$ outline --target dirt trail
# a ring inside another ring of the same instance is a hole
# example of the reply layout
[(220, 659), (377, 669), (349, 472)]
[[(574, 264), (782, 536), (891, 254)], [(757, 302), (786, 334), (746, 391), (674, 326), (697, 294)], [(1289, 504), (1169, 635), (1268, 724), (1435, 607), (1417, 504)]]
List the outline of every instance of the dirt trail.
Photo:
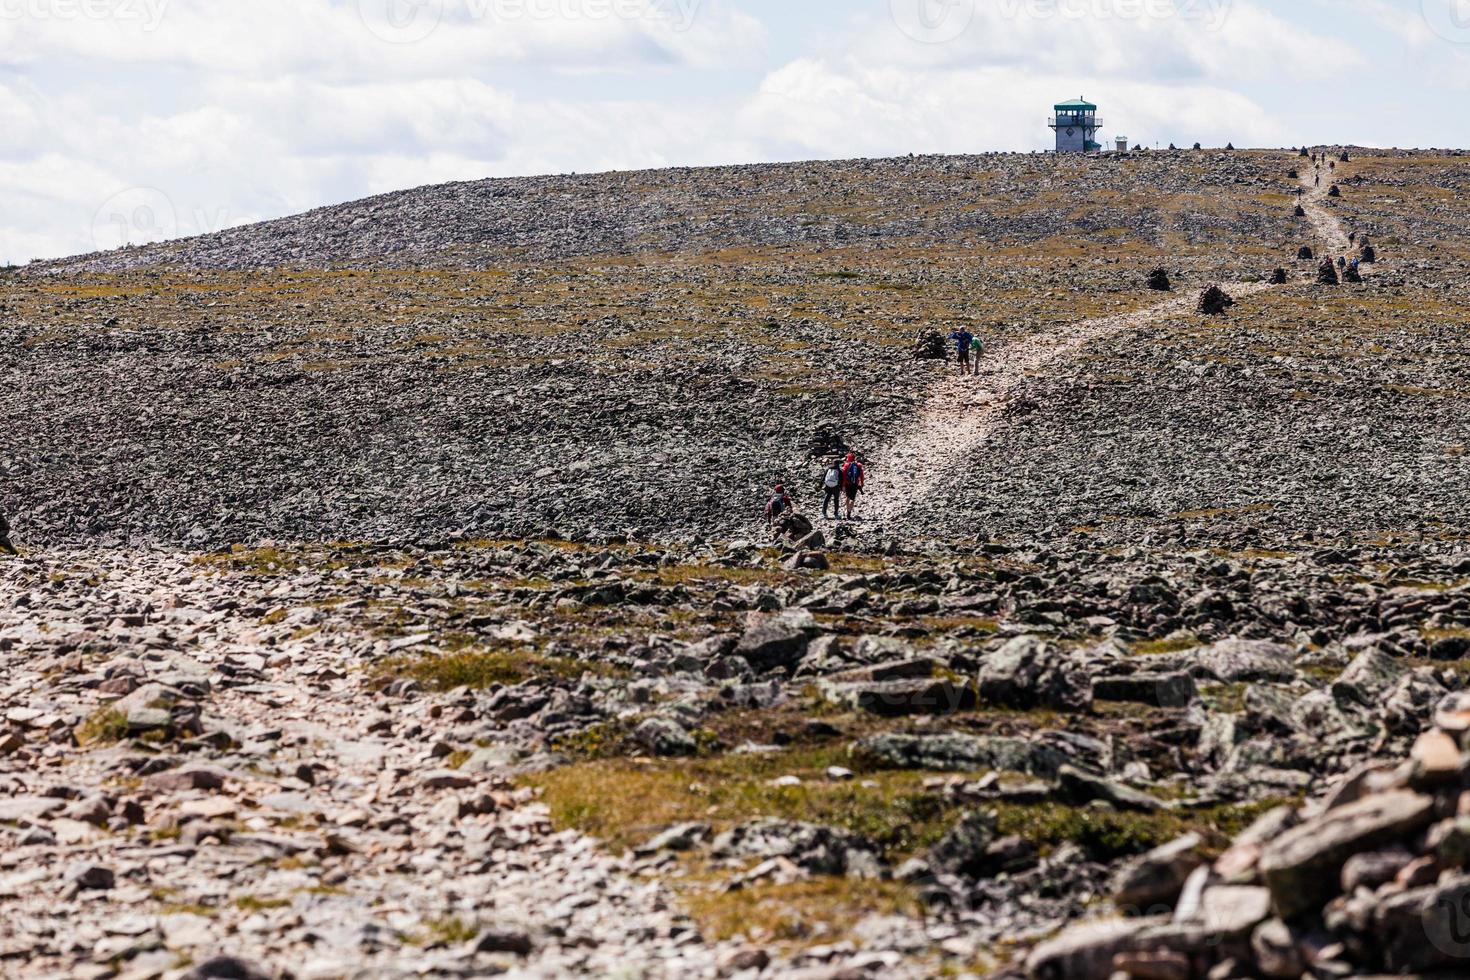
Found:
[(1345, 255), (1353, 249), (1346, 228), (1327, 204), (1329, 190), (1338, 174), (1331, 170), (1323, 171), (1324, 182), (1320, 187), (1314, 184), (1315, 171), (1302, 167), (1299, 171), (1299, 179), (1305, 191), (1300, 200), (1309, 221), (1327, 254), (1331, 256)]
[[(930, 497), (947, 474), (965, 466), (968, 456), (1005, 422), (1005, 412), (1016, 390), (1029, 376), (1064, 362), (1094, 341), (1143, 327), (1155, 319), (1189, 312), (1198, 300), (1197, 292), (1191, 291), (1142, 310), (1070, 324), (989, 356), (997, 362), (977, 377), (952, 376), (936, 386), (915, 421), (897, 440), (872, 458), (872, 493), (864, 515), (869, 522), (887, 530), (905, 521), (911, 509)], [(1223, 289), (1237, 299), (1269, 290), (1266, 282), (1226, 284)], [(922, 533), (921, 526), (905, 529)]]
[[(946, 475), (966, 465), (967, 458), (1004, 423), (1006, 410), (1016, 389), (1028, 376), (1062, 363), (1096, 340), (1138, 329), (1157, 319), (1190, 311), (1198, 296), (1192, 291), (1139, 311), (1076, 323), (1033, 337), (992, 357), (998, 362), (977, 377), (952, 376), (937, 385), (914, 421), (894, 442), (872, 457), (872, 494), (865, 503), (863, 517), (880, 531), (903, 530), (910, 533), (924, 533), (911, 511), (931, 496)], [(1346, 228), (1325, 202), (1330, 181), (1321, 187), (1313, 186), (1313, 171), (1302, 169), (1300, 180), (1308, 191), (1299, 198), (1321, 246), (1331, 255), (1346, 254), (1351, 248)], [(1272, 287), (1264, 282), (1226, 284), (1223, 288), (1236, 299), (1268, 291)]]

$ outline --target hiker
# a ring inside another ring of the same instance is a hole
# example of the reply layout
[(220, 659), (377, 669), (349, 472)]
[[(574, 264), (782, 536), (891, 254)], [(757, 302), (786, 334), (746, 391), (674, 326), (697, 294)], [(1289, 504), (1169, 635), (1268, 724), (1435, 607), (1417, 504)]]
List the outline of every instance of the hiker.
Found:
[(3, 512), (0, 512), (0, 551), (13, 556), (18, 556), (19, 553), (12, 543), (9, 537), (10, 530), (9, 525)]
[(1337, 265), (1339, 269), (1345, 269), (1347, 264), (1345, 256), (1339, 256), (1337, 260)]
[(766, 506), (765, 511), (768, 527), (772, 527), (781, 516), (789, 511), (794, 511), (795, 507), (792, 497), (785, 490), (784, 485), (778, 484), (774, 490), (774, 494)]
[(823, 499), (822, 514), (824, 518), (828, 518), (830, 505), (830, 519), (840, 519), (842, 515), (841, 506), (841, 493), (843, 461), (839, 459), (833, 461), (826, 470), (823, 480)]
[(950, 334), (950, 339), (955, 342), (957, 351), (961, 374), (966, 375), (970, 374), (971, 359), (970, 355), (971, 347), (974, 336), (965, 327), (960, 326)]
[(846, 499), (846, 516), (848, 520), (852, 520), (857, 496), (863, 489), (865, 481), (865, 469), (862, 464), (858, 462), (854, 453), (849, 452), (842, 467), (841, 480), (841, 488)]
[(980, 361), (984, 351), (984, 343), (978, 335), (972, 335), (971, 344), (972, 373), (977, 377), (980, 372)]
[(1356, 231), (1349, 233), (1349, 238), (1350, 244), (1355, 243), (1357, 238), (1358, 233)]
[(1315, 181), (1315, 185), (1320, 188), (1321, 182), (1321, 176), (1320, 172), (1316, 174)]
[(1355, 256), (1349, 264), (1349, 268), (1355, 273), (1360, 272), (1360, 258)]

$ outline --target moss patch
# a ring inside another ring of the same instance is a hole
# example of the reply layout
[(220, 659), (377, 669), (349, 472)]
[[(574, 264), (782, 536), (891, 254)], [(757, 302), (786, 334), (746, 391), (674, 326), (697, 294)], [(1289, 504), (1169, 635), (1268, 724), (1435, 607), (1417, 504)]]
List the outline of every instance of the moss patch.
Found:
[(81, 745), (111, 744), (122, 740), (127, 734), (127, 717), (123, 712), (109, 707), (97, 710), (80, 724), (76, 730), (76, 740)]
[(528, 650), (477, 650), (469, 649), (443, 655), (436, 654), (412, 658), (396, 658), (383, 663), (375, 673), (380, 681), (397, 677), (410, 677), (431, 690), (446, 691), (461, 687), (482, 689), (497, 685), (513, 685), (534, 679), (575, 680), (588, 671), (606, 676), (616, 673), (607, 667), (564, 658), (547, 657)]

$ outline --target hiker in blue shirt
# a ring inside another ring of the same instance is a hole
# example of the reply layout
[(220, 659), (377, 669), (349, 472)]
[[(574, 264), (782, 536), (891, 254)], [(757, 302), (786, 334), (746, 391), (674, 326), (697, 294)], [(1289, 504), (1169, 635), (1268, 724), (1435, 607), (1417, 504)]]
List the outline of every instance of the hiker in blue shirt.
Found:
[(971, 373), (971, 347), (974, 336), (964, 327), (959, 327), (950, 334), (950, 338), (956, 345), (961, 375), (967, 375)]

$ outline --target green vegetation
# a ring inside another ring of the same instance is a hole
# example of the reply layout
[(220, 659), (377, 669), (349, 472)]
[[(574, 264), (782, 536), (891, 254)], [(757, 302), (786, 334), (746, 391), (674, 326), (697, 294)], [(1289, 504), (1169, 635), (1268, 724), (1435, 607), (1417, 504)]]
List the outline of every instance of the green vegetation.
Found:
[(919, 914), (919, 904), (909, 887), (892, 882), (823, 877), (786, 884), (759, 883), (729, 892), (720, 887), (684, 890), (683, 903), (706, 937), (720, 942), (742, 936), (752, 939), (798, 944), (839, 939), (864, 917), (874, 914)]
[(237, 909), (247, 912), (256, 912), (289, 907), (293, 903), (288, 899), (265, 899), (250, 895), (244, 895), (236, 898), (233, 903)]
[(128, 729), (126, 714), (109, 706), (99, 709), (82, 722), (76, 730), (76, 738), (79, 744), (83, 746), (113, 744), (126, 737)]
[[(944, 835), (963, 808), (924, 788), (924, 780), (940, 774), (920, 771), (861, 772), (855, 780), (829, 781), (824, 770), (831, 765), (857, 766), (842, 748), (817, 748), (774, 753), (733, 754), (692, 760), (639, 761), (615, 759), (586, 762), (525, 778), (524, 783), (539, 788), (555, 822), (601, 838), (615, 850), (636, 846), (674, 823), (695, 820), (709, 822), (717, 831), (763, 815), (834, 826), (874, 841), (891, 862), (918, 853)], [(1045, 802), (1032, 805), (996, 804), (1000, 833), (1020, 836), (1043, 849), (1073, 841), (1107, 857), (1140, 852), (1194, 829), (1214, 836), (1235, 834), (1268, 806), (1264, 805), (1139, 813)], [(791, 774), (802, 780), (798, 785), (773, 785), (773, 780)]]
[(1170, 637), (1154, 640), (1137, 642), (1129, 645), (1129, 651), (1133, 654), (1139, 656), (1158, 656), (1181, 652), (1201, 646), (1202, 642), (1196, 637), (1191, 635)]
[(411, 658), (397, 658), (384, 662), (376, 672), (379, 678), (410, 677), (431, 690), (446, 691), (461, 687), (483, 689), (496, 685), (514, 685), (535, 678), (577, 679), (587, 672), (609, 675), (613, 672), (604, 665), (592, 664), (570, 659), (543, 656), (530, 650), (486, 650), (466, 649), (447, 654), (432, 654)]

